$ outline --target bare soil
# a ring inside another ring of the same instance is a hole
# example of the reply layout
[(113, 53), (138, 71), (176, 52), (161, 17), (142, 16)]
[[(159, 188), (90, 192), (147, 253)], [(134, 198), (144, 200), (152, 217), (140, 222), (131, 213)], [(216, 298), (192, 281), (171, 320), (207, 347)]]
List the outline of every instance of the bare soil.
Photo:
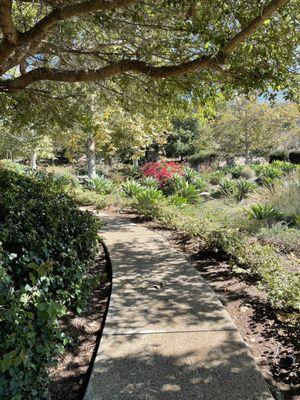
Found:
[(57, 400), (82, 400), (88, 381), (93, 362), (100, 340), (106, 313), (110, 291), (110, 284), (107, 275), (107, 261), (102, 248), (90, 272), (92, 275), (105, 277), (102, 282), (92, 292), (86, 310), (80, 315), (71, 311), (60, 321), (62, 330), (71, 339), (71, 343), (62, 357), (58, 361), (58, 366), (50, 371), (51, 381), (49, 389), (50, 399)]

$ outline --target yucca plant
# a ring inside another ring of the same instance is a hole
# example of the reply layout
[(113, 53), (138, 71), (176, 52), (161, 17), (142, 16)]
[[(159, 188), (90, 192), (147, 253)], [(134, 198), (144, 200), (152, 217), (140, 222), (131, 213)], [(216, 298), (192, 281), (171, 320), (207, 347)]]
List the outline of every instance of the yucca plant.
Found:
[(220, 180), (224, 178), (226, 174), (225, 173), (225, 172), (220, 170), (218, 171), (212, 172), (208, 174), (207, 173), (207, 178), (212, 185), (216, 185), (219, 184)]
[(239, 202), (240, 201), (247, 197), (255, 189), (256, 185), (249, 181), (245, 179), (240, 179), (236, 182), (234, 190), (234, 196), (237, 202), (238, 201)]
[(149, 188), (151, 189), (145, 189), (141, 191), (136, 195), (135, 200), (133, 206), (136, 210), (138, 214), (144, 217), (153, 217), (155, 214), (157, 210), (159, 203), (163, 201), (164, 197), (161, 191), (154, 189)]
[(94, 177), (96, 178), (89, 179), (88, 184), (89, 187), (94, 190), (98, 193), (105, 194), (111, 193), (113, 189), (114, 185), (112, 181), (102, 175), (98, 176)]
[(159, 185), (158, 181), (153, 177), (146, 177), (141, 180), (142, 187), (143, 186), (147, 188), (158, 189)]
[(129, 179), (122, 184), (122, 188), (125, 193), (128, 197), (135, 198), (136, 198), (138, 194), (142, 192), (144, 189), (140, 183), (132, 179)]
[(253, 204), (250, 208), (248, 215), (250, 219), (263, 220), (274, 220), (272, 221), (280, 220), (281, 217), (282, 219), (282, 213), (276, 208), (269, 204)]

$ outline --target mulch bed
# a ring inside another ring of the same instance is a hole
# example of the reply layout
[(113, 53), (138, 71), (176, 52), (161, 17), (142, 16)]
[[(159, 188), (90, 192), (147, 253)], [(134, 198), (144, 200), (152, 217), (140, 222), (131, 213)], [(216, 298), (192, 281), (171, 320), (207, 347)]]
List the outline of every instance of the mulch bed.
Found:
[(259, 290), (254, 281), (243, 279), (233, 272), (228, 260), (224, 254), (216, 253), (205, 253), (200, 251), (196, 240), (187, 241), (167, 232), (168, 239), (182, 250), (187, 253), (195, 267), (210, 285), (218, 296), (240, 332), (265, 379), (273, 395), (276, 400), (300, 400), (300, 326), (289, 326), (284, 320), (284, 316), (276, 315), (264, 292)]
[(110, 292), (110, 287), (108, 265), (104, 251), (101, 246), (99, 254), (94, 264), (91, 269), (90, 274), (97, 276), (108, 276), (101, 284), (93, 290), (86, 309), (80, 316), (73, 312), (69, 312), (61, 321), (61, 326), (66, 335), (71, 339), (71, 343), (62, 357), (58, 361), (58, 366), (50, 371), (51, 381), (49, 389), (50, 399), (61, 400), (82, 400), (87, 385), (95, 355), (99, 344), (105, 318)]

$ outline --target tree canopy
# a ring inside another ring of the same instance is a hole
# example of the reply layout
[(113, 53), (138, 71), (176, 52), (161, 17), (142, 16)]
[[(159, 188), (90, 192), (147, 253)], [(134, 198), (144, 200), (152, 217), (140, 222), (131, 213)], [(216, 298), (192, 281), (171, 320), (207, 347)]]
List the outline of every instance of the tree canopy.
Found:
[[(0, 91), (7, 93), (26, 91), (52, 92), (53, 88), (49, 82), (96, 82), (100, 88), (122, 93), (130, 82), (144, 92), (154, 91), (158, 96), (172, 95), (174, 87), (191, 96), (207, 96), (220, 90), (240, 90), (247, 92), (254, 88), (264, 92), (268, 89), (281, 90), (291, 97), (296, 86), (294, 70), (297, 44), (297, 30), (299, 11), (299, 2), (295, 0), (211, 1), (181, 0), (160, 0), (153, 2), (146, 0), (84, 0), (80, 1), (42, 0), (1, 0), (0, 16)], [(77, 86), (71, 85), (72, 90)]]
[(257, 99), (253, 98), (249, 100), (243, 97), (238, 97), (229, 102), (220, 102), (217, 108), (215, 117), (200, 129), (198, 144), (200, 150), (209, 150), (221, 155), (232, 156), (244, 156), (249, 157), (255, 154), (265, 156), (272, 150), (282, 148), (284, 143), (290, 142), (292, 137), (299, 140), (299, 110), (297, 104), (288, 102), (276, 104), (272, 106), (267, 103), (259, 103)]

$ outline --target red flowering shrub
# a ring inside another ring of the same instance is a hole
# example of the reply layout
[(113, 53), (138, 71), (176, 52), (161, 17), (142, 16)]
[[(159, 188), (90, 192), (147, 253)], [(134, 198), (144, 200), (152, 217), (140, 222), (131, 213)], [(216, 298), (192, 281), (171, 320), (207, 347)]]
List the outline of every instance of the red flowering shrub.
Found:
[(164, 161), (159, 161), (161, 162), (149, 162), (144, 164), (141, 168), (142, 174), (147, 177), (152, 177), (159, 181), (161, 187), (163, 187), (171, 177), (175, 174), (183, 175), (183, 169), (182, 165), (172, 161), (168, 162)]

